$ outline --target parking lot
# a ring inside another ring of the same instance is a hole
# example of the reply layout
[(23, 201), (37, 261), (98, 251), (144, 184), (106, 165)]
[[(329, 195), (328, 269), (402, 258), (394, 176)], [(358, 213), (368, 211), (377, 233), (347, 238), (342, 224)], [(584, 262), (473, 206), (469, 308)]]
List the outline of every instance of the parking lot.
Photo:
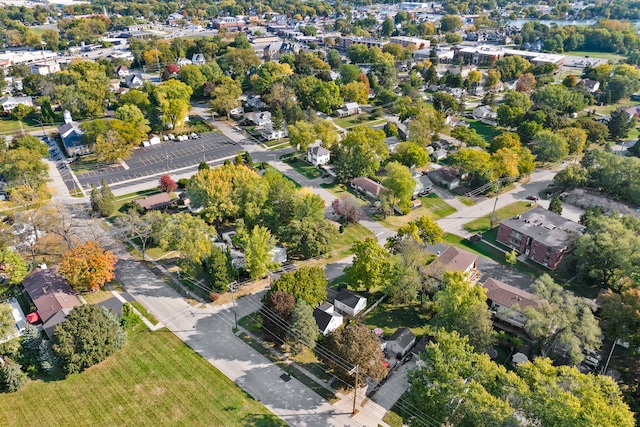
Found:
[(143, 147), (136, 149), (131, 157), (125, 161), (125, 165), (114, 165), (82, 173), (76, 176), (85, 189), (93, 184), (99, 184), (103, 178), (110, 184), (142, 178), (153, 175), (196, 165), (203, 161), (209, 162), (234, 155), (242, 148), (225, 136), (217, 133), (201, 134), (198, 139), (190, 139), (186, 141), (166, 141), (161, 144), (148, 147)]

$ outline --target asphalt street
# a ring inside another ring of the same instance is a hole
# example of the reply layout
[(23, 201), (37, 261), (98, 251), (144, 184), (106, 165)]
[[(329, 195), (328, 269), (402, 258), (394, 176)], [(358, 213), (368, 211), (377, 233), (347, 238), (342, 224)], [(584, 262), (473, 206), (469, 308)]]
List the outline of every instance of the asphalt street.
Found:
[(83, 187), (87, 188), (94, 184), (99, 184), (103, 178), (110, 184), (114, 184), (125, 181), (137, 180), (148, 176), (196, 165), (203, 161), (209, 162), (234, 155), (242, 148), (224, 135), (215, 133), (203, 134), (197, 139), (182, 141), (167, 141), (155, 146), (137, 148), (131, 157), (125, 161), (125, 165), (116, 165), (98, 169), (76, 175)]

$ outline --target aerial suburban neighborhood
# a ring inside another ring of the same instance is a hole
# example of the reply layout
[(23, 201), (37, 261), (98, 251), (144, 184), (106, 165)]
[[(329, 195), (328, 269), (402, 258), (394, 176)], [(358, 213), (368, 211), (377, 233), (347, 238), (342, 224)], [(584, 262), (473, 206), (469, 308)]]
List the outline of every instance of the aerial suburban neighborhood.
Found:
[(640, 425), (640, 37), (640, 3), (631, 0), (544, 2), (469, 1), (417, 2), (324, 1), (154, 2), (0, 0), (0, 373), (0, 425), (403, 426), (560, 426), (623, 427)]

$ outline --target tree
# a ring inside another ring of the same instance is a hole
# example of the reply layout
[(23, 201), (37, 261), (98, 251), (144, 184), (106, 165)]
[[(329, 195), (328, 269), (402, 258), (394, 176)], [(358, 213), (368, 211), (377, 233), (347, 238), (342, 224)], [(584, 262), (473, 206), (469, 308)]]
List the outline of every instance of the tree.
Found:
[(160, 233), (160, 229), (164, 222), (163, 214), (156, 210), (148, 212), (143, 215), (136, 208), (131, 208), (115, 218), (115, 225), (120, 228), (121, 232), (131, 239), (136, 239), (140, 241), (140, 248), (143, 261), (145, 260), (146, 250), (150, 242)]
[(242, 90), (239, 82), (234, 80), (224, 75), (217, 83), (211, 94), (211, 106), (217, 113), (226, 115), (228, 120), (230, 120), (230, 111), (234, 108), (238, 106), (238, 99), (242, 94)]
[(494, 172), (491, 160), (491, 156), (489, 153), (479, 150), (463, 148), (456, 152), (451, 156), (453, 165), (459, 168), (462, 174), (467, 173), (467, 183), (472, 186), (479, 186), (488, 183), (494, 179)]
[(549, 209), (550, 211), (560, 215), (562, 214), (562, 206), (561, 201), (559, 196), (554, 196), (551, 200), (549, 205)]
[(622, 218), (609, 218), (600, 216), (591, 219), (587, 225), (587, 231), (577, 239), (575, 252), (578, 270), (582, 276), (600, 287), (617, 289), (622, 278), (626, 276), (640, 264), (635, 257), (640, 246), (640, 240), (636, 235), (640, 228)]
[(281, 229), (279, 234), (283, 243), (287, 248), (289, 257), (299, 257), (306, 259), (323, 255), (330, 252), (337, 235), (337, 229), (331, 222), (326, 220), (316, 221), (310, 218), (304, 218), (293, 220)]
[(272, 259), (271, 251), (275, 246), (275, 240), (272, 236), (270, 231), (265, 227), (257, 225), (248, 233), (246, 230), (238, 232), (238, 238), (243, 246), (247, 269), (252, 279), (256, 279), (261, 278), (267, 275), (271, 269), (278, 265)]
[(294, 350), (297, 352), (301, 351), (305, 348), (313, 349), (316, 343), (318, 332), (318, 327), (313, 314), (313, 308), (302, 298), (297, 301), (291, 316), (291, 326), (288, 332), (288, 336), (287, 340)]
[(581, 128), (575, 127), (567, 127), (567, 128), (558, 129), (558, 133), (567, 140), (568, 145), (570, 154), (581, 154), (584, 150), (586, 144), (587, 138), (587, 132)]
[(315, 142), (317, 137), (315, 133), (313, 124), (306, 121), (298, 121), (288, 126), (290, 144), (297, 149), (301, 151), (306, 151), (310, 145), (311, 145)]
[(342, 196), (338, 199), (335, 199), (332, 203), (332, 207), (335, 214), (338, 215), (340, 222), (344, 224), (355, 224), (360, 220), (362, 216), (362, 212), (358, 204), (355, 199), (352, 195), (347, 194)]
[(169, 128), (174, 129), (182, 126), (190, 108), (190, 101), (193, 90), (189, 86), (178, 80), (171, 79), (162, 83), (155, 88), (155, 93), (158, 103), (158, 107), (160, 111), (163, 125)]
[(452, 95), (446, 92), (438, 91), (433, 96), (433, 103), (434, 107), (438, 112), (450, 114), (458, 111), (459, 104), (456, 98)]
[(16, 285), (22, 282), (29, 272), (29, 266), (17, 252), (9, 248), (2, 248), (0, 251), (0, 263), (3, 267), (3, 271), (6, 282), (10, 285)]
[(254, 88), (258, 94), (264, 94), (271, 88), (274, 83), (285, 80), (294, 74), (290, 65), (285, 63), (283, 65), (276, 62), (264, 62), (258, 69), (255, 75), (252, 76)]
[(191, 88), (194, 94), (201, 94), (203, 85), (206, 83), (207, 79), (197, 65), (188, 64), (181, 67), (178, 73), (178, 79), (187, 85)]
[(496, 87), (500, 82), (500, 75), (499, 71), (492, 69), (490, 69), (487, 73), (486, 77), (485, 78), (485, 85), (484, 83), (485, 88), (491, 90), (491, 89), (495, 89)]
[(411, 238), (419, 244), (422, 245), (435, 245), (443, 240), (444, 233), (440, 226), (427, 215), (424, 215), (419, 218), (406, 224), (398, 229), (397, 235), (389, 239), (392, 248), (396, 248), (400, 242), (407, 238)]
[(524, 92), (529, 93), (535, 88), (536, 84), (536, 80), (532, 73), (526, 73), (520, 75), (517, 80), (515, 90), (519, 92)]
[(587, 104), (584, 95), (580, 92), (576, 90), (569, 90), (564, 85), (558, 84), (548, 84), (539, 88), (533, 93), (532, 98), (538, 105), (548, 106), (549, 107), (556, 111), (564, 113), (575, 113), (581, 111)]
[(296, 300), (304, 300), (310, 307), (314, 308), (326, 300), (328, 281), (323, 269), (320, 267), (302, 267), (294, 272), (289, 272), (283, 273), (277, 281), (272, 286), (272, 291), (281, 291), (293, 295)]
[(12, 313), (13, 313), (13, 309), (11, 305), (3, 301), (0, 305), (0, 340), (5, 341), (10, 339), (17, 332), (16, 327), (16, 323)]
[(168, 175), (164, 175), (160, 178), (159, 185), (159, 189), (164, 192), (170, 193), (176, 190), (177, 188), (177, 183)]
[(413, 194), (413, 190), (416, 184), (410, 171), (407, 167), (397, 162), (393, 161), (388, 163), (385, 168), (387, 172), (387, 176), (383, 181), (382, 185), (391, 191), (398, 201), (398, 206), (403, 212), (408, 213), (411, 209), (411, 202)]
[(211, 252), (213, 245), (213, 240), (217, 234), (215, 228), (207, 224), (202, 218), (188, 214), (181, 213), (170, 215), (165, 217), (163, 226), (160, 229), (156, 238), (163, 249), (180, 251), (184, 267), (193, 270), (200, 267), (203, 261)]
[(340, 92), (345, 101), (356, 102), (360, 104), (367, 104), (368, 100), (369, 92), (369, 86), (363, 82), (357, 81), (353, 81), (349, 83), (340, 87)]
[(603, 123), (597, 121), (591, 118), (585, 117), (580, 117), (576, 122), (576, 124), (587, 132), (587, 138), (588, 142), (598, 144), (603, 144), (609, 136), (609, 130), (607, 125)]
[(91, 206), (93, 211), (100, 214), (101, 216), (106, 217), (111, 216), (115, 210), (115, 197), (105, 180), (103, 179), (100, 189), (92, 184), (92, 189), (90, 199)]
[(557, 162), (566, 157), (569, 153), (569, 147), (565, 138), (549, 130), (543, 130), (536, 134), (533, 140), (533, 153), (535, 154), (538, 161), (547, 162)]
[(360, 323), (356, 323), (347, 328), (340, 328), (330, 334), (328, 338), (327, 347), (336, 357), (331, 357), (326, 360), (327, 364), (333, 368), (334, 372), (346, 382), (353, 384), (354, 377), (351, 372), (352, 367), (357, 366), (358, 374), (362, 376), (367, 376), (378, 381), (384, 378), (387, 374), (387, 370), (383, 363), (384, 358), (380, 346), (378, 337), (369, 326)]
[(133, 147), (127, 143), (117, 131), (112, 129), (105, 132), (107, 133), (97, 135), (95, 141), (94, 150), (98, 157), (99, 162), (114, 163), (118, 161), (127, 159), (131, 154)]
[(296, 304), (295, 298), (289, 293), (281, 291), (270, 291), (267, 295), (260, 311), (262, 322), (262, 329), (267, 339), (279, 343), (283, 343), (289, 331), (291, 316)]
[(609, 132), (610, 137), (615, 140), (626, 138), (628, 135), (630, 130), (634, 128), (636, 124), (637, 120), (629, 115), (630, 114), (623, 110), (617, 110), (612, 112), (608, 121), (607, 125)]
[(478, 351), (482, 351), (491, 345), (494, 340), (494, 333), (491, 313), (486, 302), (486, 291), (481, 286), (472, 286), (460, 272), (445, 272), (441, 285), (441, 290), (436, 293), (434, 299), (434, 308), (436, 313), (432, 319), (434, 325), (443, 327), (449, 331), (456, 331), (463, 336), (467, 336), (471, 345)]
[(448, 14), (449, 15), (444, 15), (441, 19), (440, 23), (440, 27), (441, 31), (446, 32), (452, 32), (456, 31), (461, 28), (463, 24), (462, 19), (458, 15), (454, 15)]
[(505, 253), (505, 262), (510, 265), (512, 269), (517, 263), (517, 252), (514, 250)]
[(92, 304), (88, 304), (76, 307), (70, 312), (65, 321), (56, 326), (53, 341), (53, 350), (61, 362), (63, 371), (67, 374), (79, 373), (92, 366), (104, 360), (124, 346), (125, 334), (118, 321), (116, 315), (108, 309)]
[(0, 380), (4, 388), (8, 392), (15, 392), (21, 389), (28, 381), (27, 374), (23, 372), (20, 365), (9, 359), (5, 359), (3, 366), (0, 369)]
[(482, 148), (486, 148), (488, 144), (482, 136), (478, 134), (476, 130), (470, 127), (462, 126), (455, 126), (451, 132), (451, 136), (464, 142), (469, 146), (473, 146)]
[(21, 148), (28, 150), (32, 150), (39, 153), (43, 157), (47, 157), (49, 153), (47, 144), (40, 139), (32, 135), (26, 134), (18, 137), (14, 137), (11, 147), (14, 149)]
[(372, 238), (368, 238), (357, 242), (352, 246), (354, 257), (353, 264), (345, 269), (348, 285), (352, 288), (357, 290), (363, 287), (368, 291), (372, 289), (384, 289), (387, 285), (391, 277), (389, 254), (387, 250), (378, 244), (376, 240)]
[(500, 59), (496, 61), (495, 66), (496, 69), (500, 74), (503, 81), (508, 81), (517, 78), (524, 73), (525, 73), (532, 68), (532, 64), (527, 60), (519, 56), (507, 56)]
[(629, 147), (627, 151), (628, 151), (629, 154), (635, 157), (639, 157), (640, 159), (640, 140), (638, 140), (634, 145)]
[(342, 63), (340, 56), (340, 53), (335, 49), (330, 49), (328, 53), (327, 54), (327, 61), (333, 70), (335, 70), (339, 68)]
[(536, 281), (533, 286), (534, 293), (539, 299), (537, 306), (529, 306), (524, 309), (524, 313), (527, 318), (524, 328), (527, 333), (539, 341), (543, 355), (549, 354), (553, 346), (557, 344), (562, 345), (566, 350), (570, 363), (577, 365), (584, 359), (582, 347), (597, 349), (601, 346), (600, 336), (601, 332), (592, 310), (593, 303), (585, 298), (579, 297), (555, 283), (549, 275), (545, 274)]
[(339, 181), (345, 183), (353, 178), (372, 174), (380, 168), (380, 163), (388, 157), (388, 149), (386, 144), (384, 143), (385, 135), (382, 130), (377, 130), (367, 127), (357, 127), (351, 131), (347, 135), (338, 145), (335, 150), (335, 162)]
[(93, 292), (99, 290), (107, 282), (114, 278), (114, 269), (118, 258), (111, 252), (103, 249), (97, 242), (92, 241), (88, 241), (65, 253), (62, 258), (59, 268), (59, 272), (71, 286), (76, 290), (87, 290)]
[(425, 149), (415, 142), (405, 141), (400, 143), (396, 149), (395, 158), (404, 165), (410, 167), (421, 167), (426, 165), (430, 159), (429, 154), (426, 149)]
[(145, 117), (143, 112), (138, 106), (131, 104), (124, 104), (117, 108), (115, 113), (115, 117), (127, 125), (131, 125), (127, 129), (127, 131), (134, 130), (136, 134), (135, 139), (138, 143), (145, 138), (150, 131), (149, 122)]
[(205, 270), (209, 278), (208, 282), (213, 291), (220, 293), (226, 291), (229, 284), (233, 281), (236, 276), (236, 272), (231, 262), (229, 251), (225, 252), (220, 248), (214, 246), (210, 254), (204, 261)]

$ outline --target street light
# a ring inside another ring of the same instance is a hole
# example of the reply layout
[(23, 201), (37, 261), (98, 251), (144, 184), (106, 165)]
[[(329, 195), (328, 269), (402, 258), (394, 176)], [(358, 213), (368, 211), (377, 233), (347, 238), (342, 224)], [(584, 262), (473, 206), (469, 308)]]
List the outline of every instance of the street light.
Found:
[(232, 297), (232, 303), (234, 315), (235, 326), (235, 330), (239, 329), (238, 328), (237, 315), (235, 301), (235, 295), (234, 295), (236, 283), (238, 282), (234, 281), (228, 285), (229, 290), (231, 291)]

